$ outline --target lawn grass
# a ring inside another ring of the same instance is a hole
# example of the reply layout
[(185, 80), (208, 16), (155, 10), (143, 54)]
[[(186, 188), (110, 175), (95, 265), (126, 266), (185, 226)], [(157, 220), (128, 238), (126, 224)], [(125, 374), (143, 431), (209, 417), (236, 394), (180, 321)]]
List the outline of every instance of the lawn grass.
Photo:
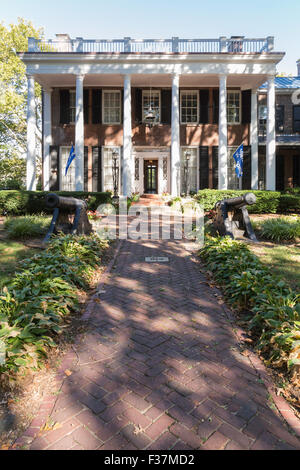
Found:
[(270, 268), (273, 273), (282, 277), (290, 286), (296, 292), (300, 292), (300, 248), (299, 244), (288, 245), (284, 245), (267, 242), (262, 242), (256, 245), (249, 245), (252, 250), (261, 260), (265, 264)]
[(30, 248), (19, 242), (14, 241), (10, 240), (0, 240), (0, 288), (4, 287), (5, 285), (13, 275), (16, 269), (18, 262), (26, 257), (30, 256), (38, 251), (37, 250)]

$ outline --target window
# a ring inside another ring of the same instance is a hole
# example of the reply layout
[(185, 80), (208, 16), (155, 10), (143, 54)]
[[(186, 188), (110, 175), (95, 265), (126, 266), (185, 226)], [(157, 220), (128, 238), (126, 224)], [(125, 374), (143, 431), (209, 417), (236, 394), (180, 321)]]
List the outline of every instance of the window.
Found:
[(71, 146), (63, 146), (61, 147), (60, 148), (60, 190), (63, 191), (75, 191), (75, 159), (74, 159), (69, 167), (67, 174), (68, 175), (65, 175), (65, 171), (70, 152), (71, 148)]
[[(112, 193), (114, 189), (113, 186), (113, 162), (112, 155), (113, 151), (117, 149), (119, 152), (119, 157), (120, 155), (120, 148), (118, 147), (104, 147), (103, 152), (103, 191), (112, 191)], [(120, 165), (120, 157), (119, 160), (119, 192), (120, 190), (120, 170), (121, 172)]]
[(227, 91), (227, 120), (228, 124), (240, 124), (241, 112), (241, 96), (240, 91)]
[(300, 105), (295, 105), (293, 108), (293, 129), (294, 133), (300, 133)]
[(103, 124), (121, 124), (121, 95), (120, 91), (103, 91)]
[[(191, 192), (197, 192), (197, 154), (198, 148), (190, 148), (186, 147), (181, 149), (181, 193), (185, 194)], [(186, 152), (189, 152), (190, 156), (187, 164), (186, 156)]]
[(264, 136), (266, 135), (266, 131), (267, 115), (267, 106), (265, 105), (260, 105), (258, 109), (258, 127), (259, 135)]
[(149, 89), (149, 91), (143, 90), (142, 99), (142, 119), (144, 123), (145, 121), (145, 116), (150, 106), (150, 104), (152, 109), (156, 115), (156, 121), (154, 122), (160, 122), (161, 111), (160, 110), (160, 92), (159, 90), (155, 91), (151, 90), (151, 93)]
[(276, 105), (276, 132), (279, 133), (283, 133), (284, 131), (284, 105)]
[(75, 90), (71, 90), (70, 93), (70, 123), (75, 123), (76, 117), (76, 92)]
[(196, 91), (181, 91), (181, 123), (183, 124), (194, 123), (198, 123), (198, 92)]
[(227, 173), (228, 189), (239, 189), (239, 179), (236, 174), (235, 169), (235, 161), (233, 157), (234, 152), (237, 150), (237, 147), (228, 147), (227, 160), (228, 165), (227, 166)]

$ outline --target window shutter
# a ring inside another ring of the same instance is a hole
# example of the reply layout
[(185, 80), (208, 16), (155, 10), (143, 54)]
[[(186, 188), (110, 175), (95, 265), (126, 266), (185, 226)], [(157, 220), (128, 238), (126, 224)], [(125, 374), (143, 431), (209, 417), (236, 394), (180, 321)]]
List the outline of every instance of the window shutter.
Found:
[(200, 189), (205, 189), (209, 187), (209, 157), (208, 146), (200, 146), (199, 149), (199, 185)]
[(70, 95), (69, 90), (60, 90), (60, 124), (69, 124), (70, 122)]
[(281, 133), (285, 132), (284, 131), (284, 105), (276, 105), (276, 132)]
[(51, 145), (50, 148), (50, 190), (53, 191), (58, 191), (59, 189), (59, 171), (60, 167), (59, 162), (59, 146), (55, 146)]
[(213, 92), (213, 122), (214, 124), (218, 124), (219, 120), (219, 89), (214, 89)]
[(246, 190), (250, 190), (251, 188), (251, 146), (244, 146), (243, 165), (242, 187), (242, 189)]
[(200, 90), (199, 95), (199, 102), (200, 118), (199, 122), (203, 124), (205, 124), (209, 122), (209, 90)]
[(101, 165), (101, 147), (97, 146), (93, 147), (92, 148), (92, 191), (95, 192), (99, 192), (102, 190)]
[(84, 146), (84, 191), (88, 191), (88, 147), (86, 146)]
[(279, 154), (280, 155), (276, 155), (276, 189), (277, 191), (281, 191), (284, 190), (284, 156)]
[(95, 124), (100, 124), (102, 121), (101, 110), (102, 112), (101, 106), (102, 90), (100, 89), (94, 89), (92, 92), (92, 123)]
[(250, 123), (251, 121), (251, 90), (245, 90), (243, 91), (242, 92), (242, 123), (245, 124)]
[(124, 89), (121, 90), (120, 98), (121, 116), (121, 124), (123, 124), (124, 120)]
[(88, 124), (89, 122), (89, 89), (84, 89), (84, 102), (83, 100), (84, 108), (84, 124)]
[(141, 123), (142, 121), (142, 91), (140, 88), (136, 88), (135, 93), (135, 118), (138, 123)]
[(170, 89), (166, 90), (161, 90), (161, 123), (166, 124), (171, 124), (171, 105), (172, 93)]
[(218, 189), (218, 147), (214, 146), (213, 148), (212, 157), (212, 164), (213, 182), (213, 189)]

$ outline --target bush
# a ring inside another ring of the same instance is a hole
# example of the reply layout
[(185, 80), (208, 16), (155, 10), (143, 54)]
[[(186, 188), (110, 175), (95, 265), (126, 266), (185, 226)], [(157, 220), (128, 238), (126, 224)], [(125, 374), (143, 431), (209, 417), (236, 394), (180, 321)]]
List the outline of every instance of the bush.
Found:
[(75, 310), (77, 305), (77, 288), (86, 289), (93, 276), (93, 270), (100, 262), (103, 249), (107, 247), (107, 243), (94, 234), (88, 237), (67, 235), (53, 238), (45, 250), (22, 262), (21, 267), (22, 269), (0, 293), (0, 341), (4, 344), (6, 353), (5, 363), (0, 366), (0, 372), (16, 372), (19, 368), (40, 367), (41, 359), (46, 356), (46, 347), (55, 345), (53, 337), (62, 332), (65, 317)]
[(294, 194), (281, 194), (279, 204), (279, 208), (278, 212), (287, 213), (289, 212), (300, 213), (300, 191), (299, 193), (295, 192)]
[[(45, 209), (45, 197), (48, 192), (40, 191), (30, 191), (2, 190), (0, 193), (0, 215), (12, 215), (35, 214), (39, 214), (43, 212), (53, 212)], [(107, 192), (66, 192), (60, 191), (55, 193), (62, 196), (74, 197), (87, 201), (88, 210), (96, 210), (99, 205), (105, 203), (111, 203), (111, 193)]]
[(262, 222), (258, 224), (258, 228), (261, 236), (264, 238), (277, 242), (284, 241), (293, 241), (300, 236), (300, 218), (278, 218), (276, 219), (269, 219)]
[(227, 299), (236, 309), (252, 311), (253, 315), (249, 322), (249, 327), (257, 338), (257, 348), (263, 352), (269, 363), (279, 367), (283, 366), (287, 369), (296, 364), (300, 364), (300, 295), (295, 294), (280, 278), (273, 275), (248, 248), (244, 243), (226, 237), (224, 238), (210, 238), (205, 246), (199, 253), (218, 283), (222, 288)]
[(23, 239), (31, 237), (39, 237), (47, 233), (50, 223), (50, 217), (37, 216), (33, 215), (31, 216), (24, 216), (13, 218), (7, 218), (4, 225), (7, 232), (8, 238), (15, 239)]

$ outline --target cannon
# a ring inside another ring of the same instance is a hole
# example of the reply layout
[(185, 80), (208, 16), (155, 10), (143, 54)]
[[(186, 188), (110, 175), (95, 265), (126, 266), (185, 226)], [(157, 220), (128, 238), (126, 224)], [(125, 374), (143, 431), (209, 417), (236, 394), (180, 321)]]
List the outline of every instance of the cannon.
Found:
[(53, 217), (48, 231), (44, 239), (44, 244), (48, 241), (53, 233), (62, 232), (68, 234), (90, 234), (93, 230), (87, 215), (87, 206), (85, 201), (71, 197), (62, 197), (54, 193), (50, 193), (46, 196), (45, 205), (48, 209), (53, 209)]
[(256, 201), (256, 196), (252, 193), (247, 193), (242, 196), (233, 198), (225, 199), (218, 201), (215, 205), (215, 209), (216, 213), (213, 219), (213, 223), (220, 236), (229, 236), (233, 239), (240, 235), (246, 236), (253, 241), (257, 243), (257, 239), (252, 227), (247, 208), (248, 205), (253, 205)]

